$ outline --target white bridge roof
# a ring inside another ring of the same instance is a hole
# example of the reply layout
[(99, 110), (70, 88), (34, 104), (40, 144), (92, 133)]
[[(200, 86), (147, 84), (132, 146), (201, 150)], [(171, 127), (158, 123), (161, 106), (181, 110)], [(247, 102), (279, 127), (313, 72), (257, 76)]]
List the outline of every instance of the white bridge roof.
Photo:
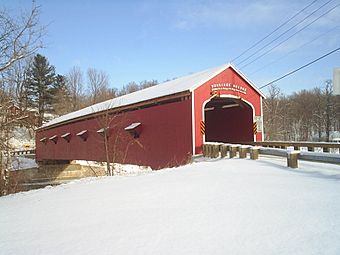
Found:
[(192, 91), (226, 69), (230, 67), (232, 68), (244, 79), (262, 96), (264, 95), (257, 89), (253, 83), (249, 81), (246, 77), (231, 64), (225, 64), (220, 66), (212, 68), (199, 72), (185, 76), (153, 86), (148, 88), (115, 98), (99, 103), (90, 106), (64, 115), (56, 118), (42, 125), (40, 128), (44, 128), (67, 121), (110, 109), (130, 105), (141, 102), (186, 91)]

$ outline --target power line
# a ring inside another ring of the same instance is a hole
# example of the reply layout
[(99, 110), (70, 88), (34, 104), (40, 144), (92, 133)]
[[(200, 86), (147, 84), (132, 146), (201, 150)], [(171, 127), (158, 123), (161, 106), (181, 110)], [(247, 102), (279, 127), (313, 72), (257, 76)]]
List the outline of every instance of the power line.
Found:
[(286, 30), (278, 36), (272, 40), (268, 43), (263, 46), (259, 49), (257, 50), (249, 56), (237, 64), (239, 65), (243, 63), (248, 60), (248, 59), (252, 57), (265, 48), (279, 39), (293, 29), (299, 25), (304, 21), (310, 17), (325, 6), (326, 5), (332, 1), (334, 0), (328, 0), (328, 1), (319, 7), (311, 13), (305, 17), (303, 19), (293, 26)]
[(295, 49), (289, 52), (282, 57), (275, 59), (277, 60), (272, 61), (257, 69), (251, 73), (249, 74), (252, 75), (266, 68), (266, 67), (274, 64), (285, 58), (291, 54), (302, 48), (315, 41), (329, 33), (339, 28), (340, 26), (340, 25), (338, 25), (329, 30), (324, 33), (321, 34), (313, 39), (309, 41), (308, 41), (302, 45)]
[(261, 39), (244, 51), (239, 55), (230, 61), (231, 62), (233, 62), (238, 59), (250, 50), (252, 49), (262, 42), (277, 31), (292, 20), (293, 19), (298, 16), (298, 15), (304, 11), (316, 2), (318, 0), (315, 0), (313, 1), (305, 7), (290, 18), (280, 25), (266, 36)]
[(336, 52), (340, 50), (340, 47), (337, 48), (329, 52), (314, 60), (292, 71), (291, 71), (284, 75), (262, 86), (258, 89), (262, 89), (280, 80), (297, 72), (302, 69), (303, 69), (316, 62)]
[(338, 4), (316, 18), (312, 21), (304, 26), (300, 29), (284, 40), (279, 43), (262, 54), (253, 60), (242, 66), (241, 68), (243, 68), (249, 65), (266, 55), (270, 52), (278, 47), (290, 39), (294, 36), (302, 31), (314, 23), (321, 18), (326, 15), (330, 12), (336, 8), (340, 5), (340, 3)]

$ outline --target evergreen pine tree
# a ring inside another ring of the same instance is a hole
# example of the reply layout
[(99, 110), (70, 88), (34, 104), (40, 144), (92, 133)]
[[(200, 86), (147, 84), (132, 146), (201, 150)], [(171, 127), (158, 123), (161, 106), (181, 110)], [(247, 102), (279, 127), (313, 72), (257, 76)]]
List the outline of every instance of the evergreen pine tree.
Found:
[(51, 112), (51, 107), (53, 98), (51, 92), (52, 87), (55, 80), (55, 70), (54, 66), (50, 65), (46, 57), (39, 54), (37, 54), (34, 58), (32, 65), (28, 73), (28, 102), (31, 107), (37, 109), (39, 116), (39, 126), (43, 123), (45, 112)]

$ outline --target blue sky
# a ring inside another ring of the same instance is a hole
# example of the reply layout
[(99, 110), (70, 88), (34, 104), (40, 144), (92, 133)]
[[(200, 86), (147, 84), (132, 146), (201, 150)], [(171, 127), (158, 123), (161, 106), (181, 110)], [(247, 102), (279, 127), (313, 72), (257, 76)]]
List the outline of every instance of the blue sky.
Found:
[[(138, 82), (143, 80), (156, 79), (160, 82), (223, 64), (229, 62), (253, 44), (265, 36), (312, 1), (279, 1), (275, 0), (257, 1), (173, 1), (147, 0), (143, 1), (75, 0), (35, 0), (42, 7), (41, 23), (47, 25), (48, 34), (45, 39), (46, 48), (40, 51), (55, 66), (58, 73), (65, 74), (74, 66), (78, 66), (85, 72), (87, 68), (92, 67), (106, 71), (110, 77), (111, 85), (118, 88), (132, 81)], [(260, 59), (244, 67), (247, 62), (239, 64), (242, 58), (235, 61), (236, 66), (259, 87), (300, 66), (340, 46), (340, 13), (340, 6)], [(333, 67), (340, 67), (340, 51), (332, 55), (290, 77), (275, 83), (286, 93), (323, 85), (323, 81), (332, 78)], [(31, 6), (31, 0), (0, 0), (1, 6), (14, 13)], [(281, 33), (326, 2), (319, 0), (298, 17), (267, 40), (262, 45), (269, 42)], [(339, 0), (332, 0), (310, 18), (281, 38), (283, 40), (323, 13), (339, 3)], [(278, 39), (271, 47), (280, 42)]]

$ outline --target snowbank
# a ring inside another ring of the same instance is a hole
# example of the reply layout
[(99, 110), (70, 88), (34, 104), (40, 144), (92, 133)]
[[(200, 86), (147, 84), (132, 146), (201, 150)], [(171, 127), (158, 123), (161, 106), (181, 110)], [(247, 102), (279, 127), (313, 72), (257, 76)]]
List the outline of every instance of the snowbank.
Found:
[[(131, 175), (142, 174), (147, 172), (151, 172), (152, 170), (151, 168), (146, 166), (142, 166), (126, 164), (113, 163), (114, 164), (111, 164), (112, 169), (113, 167), (114, 175)], [(90, 166), (103, 167), (106, 169), (106, 163), (104, 162), (89, 161), (83, 160), (75, 160), (74, 163), (86, 166)]]
[(36, 254), (168, 254), (272, 254), (324, 254), (331, 255), (340, 254), (340, 166), (302, 162), (298, 171), (287, 169), (283, 160), (265, 158), (258, 161), (235, 159), (220, 159), (206, 160), (179, 168), (153, 172), (146, 175), (91, 178), (56, 187), (16, 194), (0, 198), (0, 253), (5, 255)]

